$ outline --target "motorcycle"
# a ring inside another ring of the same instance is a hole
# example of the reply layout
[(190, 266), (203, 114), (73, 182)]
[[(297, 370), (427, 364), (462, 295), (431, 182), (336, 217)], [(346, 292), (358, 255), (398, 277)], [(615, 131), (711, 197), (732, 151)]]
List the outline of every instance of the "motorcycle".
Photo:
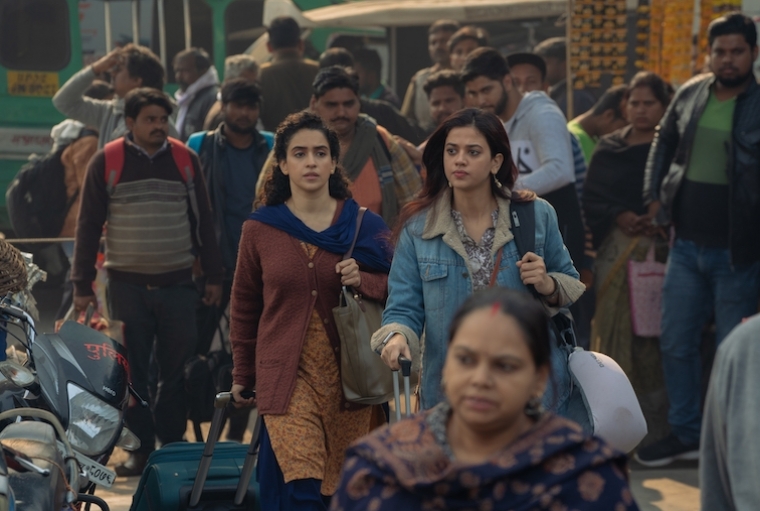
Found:
[[(52, 412), (34, 408), (18, 408), (0, 412), (0, 423), (7, 423), (0, 431), (0, 448), (2, 452), (0, 459), (0, 511), (14, 511), (17, 507), (26, 511), (48, 511), (53, 510), (78, 511), (83, 503), (88, 507), (93, 503), (105, 511), (111, 511), (104, 500), (94, 496), (80, 493), (82, 477), (75, 453), (60, 422)], [(20, 420), (24, 418), (33, 420)]]
[[(60, 423), (52, 413), (43, 410), (28, 408), (18, 408), (0, 412), (0, 422), (6, 422), (13, 419), (27, 418), (38, 419), (8, 423), (0, 432), (0, 444), (3, 454), (9, 508), (18, 508), (26, 510), (41, 510), (72, 509), (77, 500), (80, 481), (79, 467), (73, 456), (73, 450)], [(104, 511), (109, 508), (104, 502)]]
[[(86, 481), (81, 490), (93, 495), (96, 485), (111, 487), (116, 479), (116, 473), (105, 465), (117, 446), (129, 451), (139, 449), (140, 440), (124, 426), (124, 415), (132, 395), (141, 406), (148, 405), (134, 393), (128, 379), (129, 372), (126, 348), (102, 333), (72, 321), (64, 322), (59, 331), (53, 334), (37, 334), (32, 316), (22, 308), (14, 304), (9, 296), (0, 301), (0, 323), (6, 323), (4, 328), (21, 343), (26, 360), (7, 360), (0, 363), (0, 406), (2, 410), (31, 407), (49, 411), (59, 420), (72, 447), (74, 456), (83, 469)], [(12, 325), (21, 335), (12, 333)]]
[[(32, 316), (5, 300), (0, 303), (0, 319), (25, 327), (27, 365), (7, 370), (8, 364), (0, 363), (0, 373), (17, 383), (16, 387), (24, 392), (11, 393), (15, 407), (31, 406), (51, 411), (60, 420), (73, 447), (76, 458), (85, 470), (90, 483), (111, 487), (115, 480), (115, 472), (105, 466), (115, 447), (131, 450), (139, 449), (139, 441), (124, 425), (124, 414), (129, 403), (130, 391), (126, 348), (97, 331), (75, 322), (65, 322), (56, 334), (35, 334)], [(32, 370), (31, 376), (23, 373), (23, 369)]]

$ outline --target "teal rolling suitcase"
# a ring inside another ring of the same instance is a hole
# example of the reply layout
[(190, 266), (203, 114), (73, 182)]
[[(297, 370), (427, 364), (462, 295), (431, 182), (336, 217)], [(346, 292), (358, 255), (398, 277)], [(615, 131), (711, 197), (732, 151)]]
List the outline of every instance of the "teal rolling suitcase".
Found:
[(243, 445), (232, 442), (216, 442), (223, 423), (224, 410), (231, 400), (231, 393), (221, 393), (216, 396), (214, 414), (207, 442), (203, 444), (183, 442), (170, 444), (154, 452), (150, 456), (135, 493), (130, 511), (159, 511), (260, 510), (258, 495), (258, 484), (253, 476), (261, 422), (261, 416), (257, 419), (250, 445)]

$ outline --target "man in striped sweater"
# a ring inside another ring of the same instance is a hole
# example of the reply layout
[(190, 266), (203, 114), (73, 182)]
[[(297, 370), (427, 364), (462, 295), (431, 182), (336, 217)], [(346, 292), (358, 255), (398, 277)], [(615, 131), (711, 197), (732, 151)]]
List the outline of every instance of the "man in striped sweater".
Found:
[(104, 265), (108, 272), (108, 306), (112, 318), (124, 322), (132, 385), (141, 396), (148, 398), (148, 371), (150, 355), (154, 348), (159, 370), (158, 386), (149, 410), (135, 405), (127, 410), (126, 423), (143, 444), (124, 464), (117, 467), (117, 474), (122, 476), (139, 475), (158, 439), (161, 445), (182, 440), (186, 427), (186, 408), (183, 380), (184, 362), (194, 353), (197, 337), (195, 318), (198, 293), (192, 279), (192, 268), (197, 254), (207, 279), (203, 302), (209, 305), (220, 302), (222, 266), (206, 189), (198, 158), (178, 141), (167, 138), (172, 105), (164, 93), (155, 89), (138, 88), (125, 97), (125, 119), (129, 134), (108, 144), (92, 158), (84, 182), (76, 235), (75, 252), (71, 278), (75, 289), (75, 306), (80, 310), (95, 302), (92, 284), (96, 275), (95, 263), (103, 227), (107, 222)]

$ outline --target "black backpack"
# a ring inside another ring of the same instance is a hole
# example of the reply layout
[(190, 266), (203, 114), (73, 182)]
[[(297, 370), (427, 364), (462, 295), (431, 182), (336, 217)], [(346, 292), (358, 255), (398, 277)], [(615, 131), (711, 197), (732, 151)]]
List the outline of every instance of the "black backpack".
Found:
[[(233, 363), (229, 341), (224, 334), (221, 326), (218, 322), (216, 325), (222, 345), (220, 350), (211, 351), (206, 354), (196, 354), (185, 362), (184, 369), (184, 386), (187, 397), (188, 418), (193, 424), (196, 441), (203, 441), (201, 423), (211, 421), (214, 413), (214, 402), (217, 392), (227, 391), (231, 388)], [(229, 322), (227, 314), (223, 314), (218, 321), (225, 320)]]
[[(79, 190), (71, 198), (67, 198), (65, 182), (65, 169), (60, 157), (68, 145), (42, 156), (35, 155), (22, 167), (6, 191), (6, 202), (11, 224), (16, 236), (23, 238), (53, 238), (59, 236), (68, 213), (78, 196)], [(80, 137), (95, 133), (83, 128)]]
[(67, 200), (64, 178), (65, 170), (60, 158), (65, 147), (43, 156), (34, 155), (30, 161), (23, 166), (6, 191), (6, 202), (12, 227), (16, 235), (23, 238), (45, 238), (56, 237), (60, 234), (67, 213), (76, 197)]
[(200, 424), (212, 420), (214, 409), (214, 400), (217, 393), (229, 390), (232, 384), (232, 355), (223, 349), (211, 352), (206, 355), (196, 355), (187, 360), (184, 366), (184, 384), (187, 395), (188, 419), (192, 421), (195, 434), (197, 441), (203, 441)]

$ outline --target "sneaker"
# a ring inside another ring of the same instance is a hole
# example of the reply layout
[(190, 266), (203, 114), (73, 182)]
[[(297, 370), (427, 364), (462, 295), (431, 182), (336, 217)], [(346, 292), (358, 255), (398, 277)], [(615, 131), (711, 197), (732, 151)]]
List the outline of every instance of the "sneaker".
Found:
[(116, 466), (114, 470), (119, 477), (133, 477), (141, 475), (147, 463), (149, 453), (135, 452), (130, 454), (128, 459), (123, 463)]
[(660, 467), (665, 466), (677, 460), (699, 460), (699, 443), (684, 445), (675, 435), (671, 434), (670, 435), (652, 444), (638, 450), (634, 457), (637, 462), (647, 467)]

